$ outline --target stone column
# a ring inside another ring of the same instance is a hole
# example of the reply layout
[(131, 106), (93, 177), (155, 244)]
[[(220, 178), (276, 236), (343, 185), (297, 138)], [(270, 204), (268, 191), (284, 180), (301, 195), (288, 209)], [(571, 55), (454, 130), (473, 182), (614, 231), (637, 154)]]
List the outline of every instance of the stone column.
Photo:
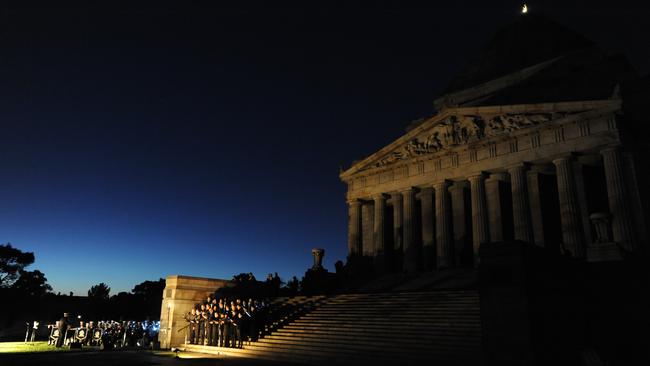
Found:
[(487, 213), (484, 182), (485, 178), (483, 174), (478, 174), (469, 177), (471, 193), (472, 222), (473, 242), (474, 264), (478, 267), (479, 261), (479, 257), (478, 253), (480, 244), (489, 241), (489, 236), (487, 217)]
[(403, 201), (403, 237), (404, 259), (403, 269), (410, 273), (417, 272), (419, 268), (419, 258), (420, 254), (415, 244), (414, 219), (415, 221), (415, 201), (414, 192), (412, 189), (408, 189), (401, 192)]
[(362, 256), (372, 258), (375, 252), (374, 245), (374, 210), (372, 201), (368, 201), (363, 203), (361, 207), (362, 221)]
[(542, 205), (540, 191), (540, 171), (529, 170), (527, 173), (528, 193), (530, 210), (530, 215), (535, 245), (543, 247), (545, 246), (544, 228), (543, 222)]
[(553, 160), (556, 170), (558, 189), (560, 211), (560, 215), (564, 245), (565, 249), (569, 250), (575, 257), (581, 258), (585, 258), (585, 248), (579, 207), (575, 181), (572, 166), (572, 162), (570, 157), (564, 157)]
[(419, 194), (421, 205), (422, 233), (422, 261), (424, 270), (429, 271), (433, 270), (435, 267), (436, 249), (434, 239), (434, 227), (433, 204), (433, 190), (430, 188), (423, 188)]
[(572, 161), (573, 167), (574, 177), (576, 184), (576, 191), (578, 199), (578, 204), (580, 208), (580, 216), (582, 221), (583, 237), (586, 245), (593, 243), (593, 237), (592, 239), (590, 214), (588, 210), (588, 206), (586, 190), (586, 184), (589, 183), (585, 180), (584, 171), (585, 167), (580, 161)]
[(503, 210), (502, 205), (502, 199), (500, 189), (500, 183), (508, 179), (504, 173), (492, 173), (489, 178), (485, 180), (485, 188), (486, 194), (489, 225), (490, 227), (489, 233), (491, 242), (504, 241), (504, 224), (502, 214)]
[(465, 193), (468, 186), (467, 181), (463, 181), (459, 182), (455, 182), (449, 189), (451, 194), (452, 216), (455, 264), (457, 267), (462, 265), (462, 257), (467, 245), (468, 237), (466, 213), (466, 206)]
[(623, 164), (619, 147), (612, 147), (600, 151), (603, 158), (607, 189), (609, 207), (612, 218), (612, 231), (614, 241), (627, 251), (633, 251), (637, 248), (634, 238), (634, 231), (631, 218), (629, 199), (623, 168)]
[(387, 263), (385, 243), (385, 217), (386, 197), (384, 194), (380, 194), (373, 197), (374, 203), (374, 247), (375, 251), (374, 256), (374, 262), (375, 268), (378, 273), (382, 273), (386, 271), (387, 267)]
[(436, 217), (436, 236), (437, 268), (440, 269), (448, 268), (453, 266), (453, 249), (451, 239), (451, 219), (448, 215), (450, 211), (450, 204), (447, 190), (448, 186), (448, 181), (443, 181), (435, 184), (434, 187), (435, 191)]
[(530, 209), (527, 185), (527, 180), (525, 172), (525, 166), (521, 164), (507, 168), (510, 175), (513, 207), (514, 235), (515, 239), (530, 243), (534, 242), (531, 222), (530, 217)]
[(391, 195), (393, 206), (393, 235), (394, 251), (399, 251), (403, 249), (403, 215), (402, 210), (403, 206), (401, 193), (397, 193)]
[(361, 247), (361, 229), (361, 215), (360, 208), (361, 204), (357, 199), (352, 200), (348, 201), (349, 209), (349, 219), (348, 242), (348, 253), (349, 257), (357, 256), (361, 255), (362, 250)]

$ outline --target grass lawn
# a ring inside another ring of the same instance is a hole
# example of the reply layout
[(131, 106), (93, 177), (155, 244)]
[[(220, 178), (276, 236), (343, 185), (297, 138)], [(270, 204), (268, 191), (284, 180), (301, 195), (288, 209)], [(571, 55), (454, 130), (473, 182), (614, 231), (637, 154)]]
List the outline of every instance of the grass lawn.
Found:
[(71, 350), (67, 347), (59, 347), (49, 346), (45, 340), (40, 342), (30, 342), (26, 343), (22, 342), (0, 342), (0, 353), (30, 353), (53, 352), (68, 352)]

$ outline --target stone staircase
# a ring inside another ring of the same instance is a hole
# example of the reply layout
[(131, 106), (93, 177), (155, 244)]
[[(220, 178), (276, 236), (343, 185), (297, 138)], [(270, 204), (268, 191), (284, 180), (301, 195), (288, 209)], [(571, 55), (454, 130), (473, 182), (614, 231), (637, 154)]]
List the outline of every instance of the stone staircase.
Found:
[(186, 351), (232, 355), (318, 365), (323, 364), (354, 364), (369, 362), (376, 364), (403, 364), (407, 362), (432, 361), (439, 365), (476, 365), (481, 363), (481, 331), (479, 298), (476, 290), (448, 290), (444, 291), (337, 295), (325, 298), (299, 300), (313, 304), (311, 310), (278, 327), (258, 341), (245, 345), (243, 350), (189, 345), (185, 346)]

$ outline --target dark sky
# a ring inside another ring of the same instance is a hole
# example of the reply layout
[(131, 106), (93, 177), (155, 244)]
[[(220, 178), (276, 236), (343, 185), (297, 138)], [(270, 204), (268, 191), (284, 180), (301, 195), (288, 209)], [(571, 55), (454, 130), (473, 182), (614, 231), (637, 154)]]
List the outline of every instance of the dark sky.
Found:
[[(108, 283), (115, 293), (143, 281), (176, 274), (229, 278), (235, 273), (252, 271), (259, 278), (276, 271), (284, 278), (302, 274), (311, 263), (311, 247), (326, 248), (325, 266), (333, 271), (333, 263), (347, 255), (345, 187), (338, 179), (339, 168), (367, 155), (400, 136), (409, 121), (433, 113), (432, 100), (488, 40), (493, 31), (519, 17), (520, 1), (478, 1), (430, 2), (424, 7), (395, 2), (375, 2), (361, 6), (348, 2), (307, 2), (313, 7), (296, 7), (273, 2), (203, 2), (181, 1), (169, 6), (162, 2), (110, 1), (100, 5), (19, 2), (0, 8), (0, 166), (3, 176), (0, 186), (0, 241), (37, 254), (34, 267), (43, 271), (56, 291), (82, 293), (100, 281)], [(639, 71), (647, 73), (650, 60), (646, 12), (631, 2), (555, 1), (529, 1), (530, 12), (543, 13), (601, 43), (606, 49), (625, 52)]]

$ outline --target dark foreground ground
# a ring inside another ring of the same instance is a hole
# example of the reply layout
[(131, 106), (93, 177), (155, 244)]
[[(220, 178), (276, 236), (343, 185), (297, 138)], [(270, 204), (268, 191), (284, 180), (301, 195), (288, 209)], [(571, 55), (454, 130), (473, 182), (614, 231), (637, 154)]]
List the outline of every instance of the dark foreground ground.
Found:
[(149, 366), (204, 365), (209, 366), (213, 365), (220, 366), (277, 366), (284, 365), (284, 363), (233, 357), (215, 356), (214, 357), (196, 354), (182, 353), (178, 359), (171, 352), (126, 351), (115, 351), (111, 352), (93, 351), (85, 351), (81, 352), (55, 352), (33, 353), (0, 353), (0, 366), (46, 366), (53, 365), (76, 366), (141, 366), (145, 365)]

